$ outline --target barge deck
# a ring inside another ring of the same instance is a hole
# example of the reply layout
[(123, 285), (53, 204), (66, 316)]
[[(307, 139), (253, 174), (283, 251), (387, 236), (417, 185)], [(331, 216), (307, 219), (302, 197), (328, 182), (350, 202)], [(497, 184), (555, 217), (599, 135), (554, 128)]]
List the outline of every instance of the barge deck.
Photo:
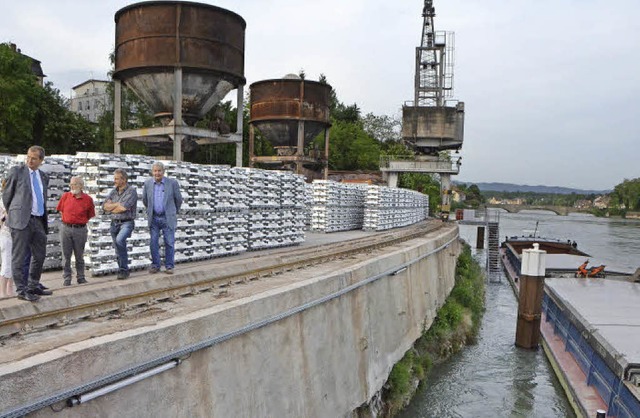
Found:
[[(545, 291), (541, 324), (542, 346), (569, 398), (578, 416), (595, 417), (598, 410), (607, 410), (607, 416), (624, 417), (640, 417), (640, 284), (632, 282), (622, 276), (612, 278), (593, 278), (547, 277), (545, 281)], [(518, 273), (503, 250), (501, 258), (507, 278), (518, 299)]]

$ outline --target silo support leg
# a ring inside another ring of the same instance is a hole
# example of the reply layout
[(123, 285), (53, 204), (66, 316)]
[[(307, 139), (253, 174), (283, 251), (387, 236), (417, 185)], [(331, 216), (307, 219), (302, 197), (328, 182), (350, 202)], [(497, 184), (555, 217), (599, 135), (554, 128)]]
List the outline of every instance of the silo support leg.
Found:
[(243, 144), (242, 142), (238, 142), (237, 144), (236, 142), (236, 167), (242, 167), (243, 151)]
[(392, 188), (398, 187), (398, 173), (396, 172), (389, 172), (388, 175), (388, 187), (394, 187)]
[(117, 79), (114, 79), (114, 154), (121, 154), (121, 140), (115, 137), (116, 133), (121, 132), (121, 97), (122, 99), (121, 90), (121, 81)]

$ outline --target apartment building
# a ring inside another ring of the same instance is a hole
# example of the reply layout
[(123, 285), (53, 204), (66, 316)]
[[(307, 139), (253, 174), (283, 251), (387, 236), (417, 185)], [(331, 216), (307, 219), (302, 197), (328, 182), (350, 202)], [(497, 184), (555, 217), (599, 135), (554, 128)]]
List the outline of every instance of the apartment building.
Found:
[(106, 111), (112, 109), (112, 105), (107, 91), (110, 81), (91, 79), (77, 85), (72, 88), (72, 96), (70, 100), (70, 110), (74, 112), (78, 113), (90, 122), (97, 123), (100, 116)]

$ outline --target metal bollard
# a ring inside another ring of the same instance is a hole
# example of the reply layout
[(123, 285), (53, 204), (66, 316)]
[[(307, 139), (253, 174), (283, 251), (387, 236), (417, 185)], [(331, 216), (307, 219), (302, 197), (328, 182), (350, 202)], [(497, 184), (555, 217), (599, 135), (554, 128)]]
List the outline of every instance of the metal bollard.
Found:
[(596, 414), (596, 418), (605, 418), (606, 416), (606, 411), (604, 410), (598, 409)]

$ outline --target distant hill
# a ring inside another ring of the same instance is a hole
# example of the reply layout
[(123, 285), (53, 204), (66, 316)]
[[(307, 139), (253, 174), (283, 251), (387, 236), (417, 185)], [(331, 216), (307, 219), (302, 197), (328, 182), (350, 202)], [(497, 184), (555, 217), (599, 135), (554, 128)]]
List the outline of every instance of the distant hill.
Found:
[(539, 193), (562, 194), (569, 194), (573, 193), (580, 194), (603, 194), (610, 193), (612, 190), (585, 190), (556, 186), (547, 186), (539, 185), (535, 186), (525, 185), (520, 185), (508, 183), (481, 183), (462, 182), (458, 183), (467, 185), (476, 184), (481, 191), (515, 192), (528, 192)]

